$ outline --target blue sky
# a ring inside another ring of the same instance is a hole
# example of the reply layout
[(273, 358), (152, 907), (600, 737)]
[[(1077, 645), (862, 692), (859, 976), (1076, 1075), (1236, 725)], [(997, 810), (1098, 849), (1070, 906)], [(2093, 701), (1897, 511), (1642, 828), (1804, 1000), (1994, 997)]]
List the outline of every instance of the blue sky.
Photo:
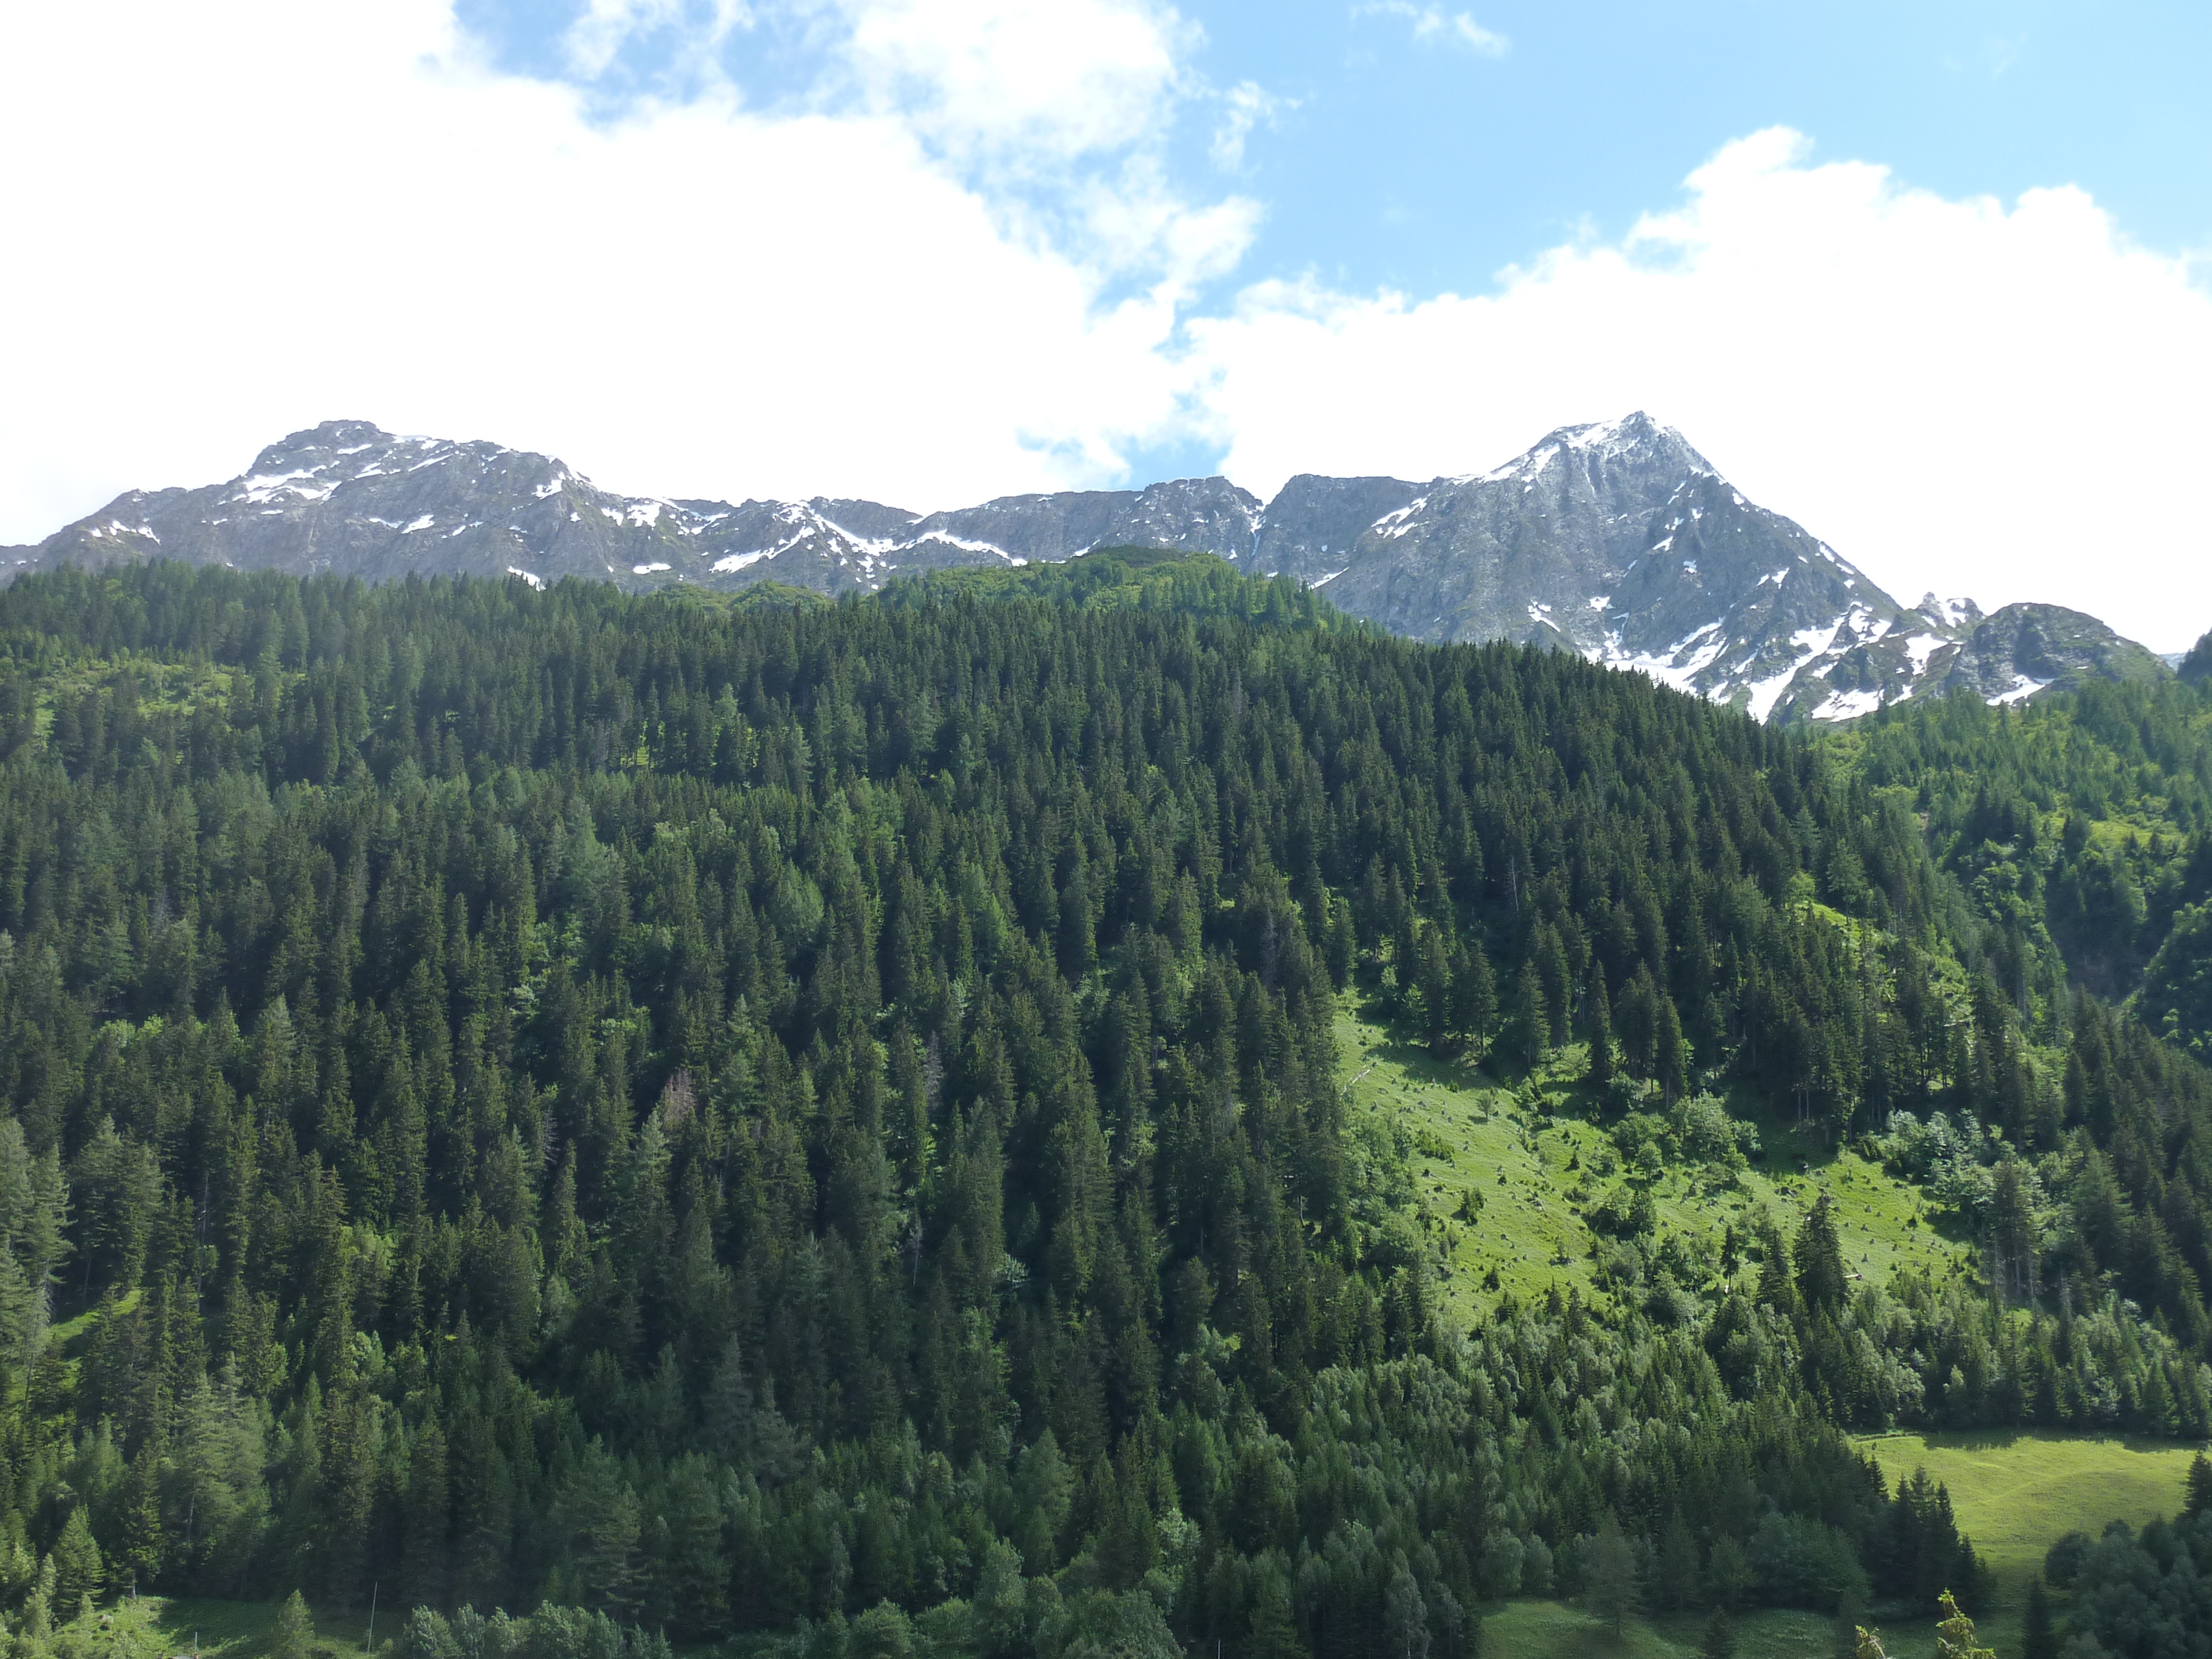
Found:
[[(2074, 603), (2166, 649), (2212, 624), (2212, 538), (2195, 502), (2212, 415), (2212, 7), (1990, 3), (1461, 5), (1434, 0), (230, 0), (212, 9), (115, 1), (0, 11), (0, 217), (27, 257), (0, 263), (12, 398), (0, 407), (0, 542), (33, 539), (127, 489), (226, 477), (283, 432), (337, 416), (547, 451), (619, 489), (684, 495), (866, 495), (925, 511), (1021, 489), (1127, 485), (1218, 469), (1264, 497), (1295, 471), (1435, 475), (1488, 469), (1559, 424), (1645, 409), (1677, 426), (1751, 496), (1801, 520), (1893, 590)], [(97, 82), (104, 118), (84, 122), (77, 88)]]
[[(1618, 236), (1641, 214), (1671, 199), (1688, 171), (1733, 137), (1780, 124), (1812, 136), (1820, 155), (1879, 161), (1907, 182), (1954, 198), (2071, 183), (2087, 190), (2133, 240), (2177, 254), (2212, 245), (2212, 6), (1871, 0), (1849, 6), (1712, 0), (1694, 3), (1360, 4), (1358, 0), (1274, 0), (1274, 3), (1193, 3), (1180, 9), (1204, 34), (1188, 61), (1218, 88), (1251, 82), (1280, 104), (1249, 138), (1238, 181), (1264, 201), (1267, 216), (1237, 277), (1316, 272), (1345, 288), (1466, 292), (1544, 248), (1584, 234)], [(726, 36), (716, 59), (757, 103), (804, 100), (822, 79), (828, 54), (805, 27), (767, 12)], [(577, 0), (468, 0), (459, 14), (512, 67), (550, 77), (576, 78), (562, 42), (586, 9)], [(617, 112), (629, 96), (682, 82), (687, 31), (674, 20), (643, 27), (592, 84)], [(1204, 107), (1178, 116), (1174, 165), (1202, 189), (1218, 168), (1209, 152), (1217, 124)], [(1464, 19), (1498, 42), (1478, 46), (1457, 25)], [(679, 15), (696, 25), (712, 8), (691, 5)]]

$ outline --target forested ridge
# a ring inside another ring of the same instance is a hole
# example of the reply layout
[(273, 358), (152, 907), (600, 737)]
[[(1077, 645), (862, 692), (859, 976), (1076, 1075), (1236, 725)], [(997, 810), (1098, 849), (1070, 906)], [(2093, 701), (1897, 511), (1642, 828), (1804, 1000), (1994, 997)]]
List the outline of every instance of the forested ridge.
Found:
[[(0, 1601), (27, 1639), (121, 1589), (490, 1610), (574, 1607), (678, 1639), (794, 1631), (811, 1652), (1160, 1652), (1204, 1641), (1241, 1656), (1474, 1651), (1484, 1602), (1520, 1590), (1822, 1608), (1978, 1592), (1978, 1570), (1937, 1489), (1885, 1487), (1844, 1431), (1891, 1422), (2082, 1424), (2203, 1433), (2208, 1422), (2206, 1076), (2192, 1060), (2083, 994), (1930, 849), (1909, 788), (1728, 711), (1553, 653), (1397, 642), (1212, 572), (1063, 576), (1050, 593), (939, 583), (830, 607), (732, 609), (582, 584), (340, 582), (158, 567), (26, 578), (0, 604)], [(1711, 1254), (1638, 1226), (1624, 1175), (1618, 1228), (1664, 1295), (1495, 1304), (1469, 1328), (1443, 1317), (1401, 1136), (1347, 1109), (1331, 1030), (1340, 996), (1362, 996), (1425, 1043), (1502, 1069), (1582, 1043), (1611, 1115), (1682, 1127), (1730, 1090), (1763, 1097), (1909, 1168), (1988, 1249), (1987, 1282), (1851, 1282), (1825, 1204)]]
[(2212, 718), (2198, 674), (2191, 680), (2094, 684), (2067, 697), (2016, 709), (1991, 709), (1969, 698), (1900, 705), (1832, 741), (1875, 787), (1900, 787), (1913, 793), (1939, 854), (2002, 934), (2008, 988), (2023, 1000), (2046, 999), (2067, 979), (2114, 1002), (2129, 1001), (2151, 1029), (2200, 1056), (2212, 1040)]

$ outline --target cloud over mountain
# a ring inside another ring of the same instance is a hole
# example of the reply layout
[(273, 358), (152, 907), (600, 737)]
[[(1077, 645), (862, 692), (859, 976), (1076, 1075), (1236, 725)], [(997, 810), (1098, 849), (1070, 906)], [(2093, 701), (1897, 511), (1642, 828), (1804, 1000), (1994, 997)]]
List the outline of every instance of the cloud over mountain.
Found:
[[(0, 177), (0, 211), (23, 255), (0, 264), (0, 302), (17, 319), (0, 428), (0, 540), (29, 540), (134, 485), (220, 475), (266, 436), (344, 408), (395, 428), (493, 435), (651, 489), (791, 498), (864, 494), (932, 507), (1018, 491), (1140, 483), (1143, 457), (1206, 458), (1261, 495), (1295, 472), (1455, 474), (1595, 410), (1644, 407), (1691, 430), (1746, 490), (1823, 531), (1877, 579), (2091, 608), (2162, 649), (2185, 647), (2212, 614), (2212, 538), (2182, 480), (2212, 442), (2212, 301), (2185, 261), (2132, 247), (2085, 192), (2059, 186), (2004, 203), (1935, 196), (1862, 162), (1813, 163), (1800, 136), (1778, 128), (1728, 144), (1622, 238), (1571, 240), (1449, 295), (1358, 290), (1248, 266), (1266, 204), (1224, 186), (1279, 90), (1207, 83), (1192, 21), (1153, 0), (597, 1), (567, 38), (567, 69), (500, 67), (442, 0), (344, 9), (249, 0), (208, 10), (128, 0), (116, 9), (15, 8), (0, 23), (0, 143), (30, 162)], [(722, 71), (726, 52), (784, 31), (806, 41), (818, 70), (787, 98), (750, 96)], [(1180, 179), (1164, 137), (1186, 116), (1212, 139), (1214, 173)], [(626, 49), (663, 34), (681, 40), (666, 75), (622, 79)], [(109, 118), (86, 119), (81, 88), (96, 82)]]

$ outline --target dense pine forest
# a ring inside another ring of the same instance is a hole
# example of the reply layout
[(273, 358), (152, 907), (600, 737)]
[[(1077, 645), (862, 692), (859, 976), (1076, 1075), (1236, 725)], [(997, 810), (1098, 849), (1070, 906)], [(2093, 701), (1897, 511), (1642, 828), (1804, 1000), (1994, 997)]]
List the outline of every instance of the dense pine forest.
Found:
[[(1116, 556), (1048, 573), (899, 586), (878, 600), (787, 605), (465, 580), (368, 586), (161, 566), (26, 578), (0, 594), (0, 1602), (27, 1656), (92, 1601), (137, 1590), (410, 1609), (413, 1653), (547, 1659), (772, 1634), (796, 1654), (1163, 1655), (1217, 1643), (1224, 1659), (1474, 1655), (1485, 1608), (1515, 1593), (1842, 1612), (1982, 1595), (1983, 1575), (1940, 1487), (1884, 1481), (1847, 1432), (1899, 1424), (2212, 1431), (2212, 1079), (2200, 1064), (2212, 884), (2210, 701), (2190, 686), (2101, 690), (2026, 713), (1946, 702), (1814, 741), (1555, 653), (1399, 642), (1212, 561)], [(1857, 1281), (1825, 1201), (1714, 1247), (1653, 1227), (1632, 1158), (1591, 1222), (1638, 1262), (1638, 1294), (1490, 1299), (1472, 1322), (1446, 1315), (1402, 1129), (1350, 1106), (1332, 1029), (1348, 998), (1421, 1047), (1510, 1080), (1541, 1057), (1578, 1052), (1594, 1112), (1666, 1158), (1730, 1158), (1727, 1103), (1757, 1101), (1892, 1164), (1982, 1255), (1978, 1276)]]

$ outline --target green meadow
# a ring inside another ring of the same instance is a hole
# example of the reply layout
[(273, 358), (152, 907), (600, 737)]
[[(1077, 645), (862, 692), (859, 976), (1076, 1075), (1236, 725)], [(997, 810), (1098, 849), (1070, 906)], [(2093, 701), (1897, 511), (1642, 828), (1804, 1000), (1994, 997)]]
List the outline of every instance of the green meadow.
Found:
[[(1411, 1141), (1416, 1189), (1448, 1304), (1462, 1316), (1555, 1289), (1602, 1296), (1586, 1213), (1621, 1176), (1612, 1138), (1599, 1124), (1580, 1044), (1561, 1048), (1528, 1073), (1439, 1060), (1369, 1018), (1348, 998), (1336, 1024), (1340, 1060), (1356, 1109), (1403, 1127)], [(2070, 1529), (2097, 1530), (2113, 1517), (2137, 1524), (2176, 1511), (2193, 1446), (2063, 1433), (1881, 1435), (1863, 1442), (1893, 1486), (1922, 1465), (1948, 1486), (1960, 1522), (1996, 1576), (1998, 1604), (1981, 1626), (2002, 1657), (2017, 1652), (2025, 1586), (2052, 1542)], [(1849, 1267), (1878, 1284), (1907, 1266), (1940, 1275), (1972, 1273), (1972, 1249), (1936, 1223), (1917, 1186), (1739, 1097), (1730, 1109), (1758, 1127), (1763, 1155), (1745, 1170), (1672, 1164), (1647, 1176), (1660, 1233), (1688, 1233), (1717, 1246), (1732, 1224), (1741, 1237), (1764, 1208), (1789, 1232), (1823, 1190), (1834, 1195)], [(1703, 1615), (1633, 1620), (1620, 1638), (1576, 1606), (1528, 1600), (1488, 1611), (1485, 1651), (1516, 1659), (1585, 1654), (1694, 1655), (1703, 1632)], [(1799, 1613), (1756, 1612), (1738, 1620), (1739, 1652), (1784, 1659), (1832, 1652), (1829, 1622)], [(1893, 1659), (1933, 1655), (1934, 1609), (1924, 1620), (1886, 1620), (1884, 1637)]]
[[(1411, 1136), (1419, 1202), (1426, 1213), (1448, 1304), (1465, 1317), (1512, 1295), (1522, 1299), (1578, 1288), (1588, 1297), (1596, 1289), (1591, 1236), (1583, 1220), (1589, 1206), (1622, 1178), (1611, 1136), (1597, 1121), (1596, 1101), (1582, 1079), (1587, 1060), (1582, 1044), (1567, 1046), (1510, 1085), (1488, 1071), (1434, 1057), (1365, 1018), (1347, 1000), (1336, 1024), (1341, 1066), (1358, 1110), (1402, 1123)], [(1784, 1118), (1732, 1099), (1731, 1109), (1759, 1129), (1763, 1156), (1746, 1170), (1672, 1164), (1648, 1177), (1660, 1232), (1692, 1234), (1717, 1248), (1732, 1224), (1743, 1237), (1763, 1208), (1789, 1233), (1824, 1189), (1833, 1194), (1849, 1269), (1878, 1283), (1908, 1264), (1940, 1274), (1972, 1272), (1972, 1249), (1933, 1224), (1917, 1188), (1846, 1150), (1836, 1151)]]

